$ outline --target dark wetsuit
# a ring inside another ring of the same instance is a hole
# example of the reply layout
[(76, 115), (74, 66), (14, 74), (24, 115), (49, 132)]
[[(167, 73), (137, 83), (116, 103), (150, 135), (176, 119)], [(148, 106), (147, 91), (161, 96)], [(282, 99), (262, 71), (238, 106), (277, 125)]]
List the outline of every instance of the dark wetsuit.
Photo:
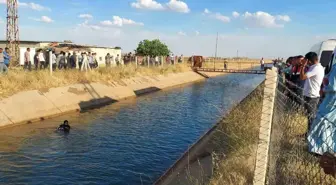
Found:
[(61, 124), (58, 128), (59, 131), (69, 132), (71, 127), (67, 124)]

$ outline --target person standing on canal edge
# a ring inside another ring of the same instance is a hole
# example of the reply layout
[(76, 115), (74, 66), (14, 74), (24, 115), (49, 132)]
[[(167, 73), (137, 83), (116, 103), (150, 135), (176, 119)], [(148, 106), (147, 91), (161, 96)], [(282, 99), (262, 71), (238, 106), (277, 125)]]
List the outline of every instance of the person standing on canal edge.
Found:
[(105, 61), (106, 67), (111, 67), (111, 58), (110, 53), (106, 53), (108, 54), (105, 56)]
[(27, 48), (26, 52), (24, 54), (24, 70), (28, 70), (31, 71), (31, 67), (30, 52), (30, 48)]
[(39, 52), (38, 56), (38, 60), (40, 65), (40, 69), (45, 69), (46, 67), (45, 57), (42, 49), (40, 49)]
[(260, 62), (261, 66), (261, 70), (264, 70), (264, 58), (262, 58)]
[(115, 60), (117, 66), (121, 65), (120, 64), (120, 58), (118, 53), (117, 56)]
[(53, 71), (55, 71), (57, 66), (57, 58), (55, 52), (56, 51), (52, 51), (52, 67)]
[(3, 50), (4, 49), (0, 48), (0, 74), (4, 73), (5, 75), (8, 71), (8, 69), (4, 62), (4, 57)]
[(4, 62), (8, 69), (10, 62), (11, 56), (9, 54), (9, 48), (6, 47), (4, 53), (3, 51), (4, 57)]
[[(317, 107), (319, 102), (320, 96), (320, 89), (323, 81), (324, 75), (324, 70), (323, 66), (319, 63), (317, 54), (314, 52), (310, 52), (305, 55), (305, 60), (301, 63), (301, 67), (300, 76), (301, 80), (305, 80), (303, 92), (305, 103), (304, 107), (306, 109), (309, 121), (308, 122), (308, 133), (310, 130), (311, 124), (313, 119), (314, 119)], [(306, 73), (305, 69), (308, 63), (310, 66), (307, 72)]]
[(38, 69), (39, 64), (38, 59), (38, 53), (40, 52), (36, 52), (34, 56), (34, 64), (36, 72)]

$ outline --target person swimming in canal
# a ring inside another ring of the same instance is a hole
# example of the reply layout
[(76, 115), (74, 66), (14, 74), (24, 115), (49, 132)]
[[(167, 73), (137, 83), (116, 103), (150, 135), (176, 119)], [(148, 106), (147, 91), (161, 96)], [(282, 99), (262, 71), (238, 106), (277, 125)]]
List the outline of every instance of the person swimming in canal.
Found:
[(68, 132), (69, 132), (71, 127), (70, 126), (68, 120), (65, 120), (64, 123), (59, 126), (57, 130), (59, 131)]

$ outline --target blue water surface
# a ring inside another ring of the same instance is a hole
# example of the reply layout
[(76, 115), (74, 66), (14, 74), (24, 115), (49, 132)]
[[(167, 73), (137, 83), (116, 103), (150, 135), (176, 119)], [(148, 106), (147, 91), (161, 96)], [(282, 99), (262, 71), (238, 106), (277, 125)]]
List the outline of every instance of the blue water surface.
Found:
[[(98, 109), (82, 113), (69, 114), (39, 123), (19, 126), (0, 130), (0, 184), (21, 184), (38, 185), (53, 184), (57, 185), (80, 184), (104, 184), (126, 185), (151, 184), (181, 156), (185, 150), (221, 118), (225, 111), (246, 96), (264, 79), (263, 75), (232, 74), (227, 76), (210, 79), (206, 81), (158, 92), (117, 103)], [(64, 119), (68, 119), (72, 127), (70, 134), (66, 135), (55, 132), (55, 129)]]

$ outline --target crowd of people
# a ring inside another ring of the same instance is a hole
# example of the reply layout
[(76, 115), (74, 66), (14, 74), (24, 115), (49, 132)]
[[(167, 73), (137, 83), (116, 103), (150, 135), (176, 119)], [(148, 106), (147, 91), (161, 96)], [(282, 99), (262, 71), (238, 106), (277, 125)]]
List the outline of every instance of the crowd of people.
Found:
[[(27, 48), (24, 54), (24, 63), (23, 67), (25, 71), (30, 71), (34, 69), (37, 70), (42, 70), (47, 68), (51, 62), (53, 70), (72, 69), (78, 69), (82, 70), (93, 69), (98, 67), (97, 54), (90, 52), (82, 52), (78, 55), (77, 52), (69, 53), (62, 51), (57, 54), (55, 51), (52, 51), (52, 57), (49, 56), (49, 52), (44, 50), (40, 49), (36, 51), (33, 57), (31, 57), (31, 49)], [(8, 53), (9, 53), (9, 49), (6, 47), (4, 52), (2, 48), (0, 48), (0, 74), (4, 73), (5, 74), (7, 73), (11, 58)], [(115, 57), (109, 53), (105, 57), (105, 63), (107, 67), (111, 67), (113, 63), (114, 64), (119, 65), (120, 63), (120, 59), (119, 54)]]
[[(55, 51), (52, 51), (51, 62), (53, 70), (60, 69), (58, 70), (65, 69), (72, 69), (79, 68), (77, 69), (92, 68), (97, 68), (98, 66), (97, 58), (96, 57), (96, 53), (87, 52), (89, 53), (83, 52), (78, 55), (76, 52), (71, 53), (67, 53), (63, 51), (62, 51), (58, 54), (57, 55)], [(41, 69), (40, 70), (47, 68), (47, 67), (50, 63), (49, 58), (49, 52), (45, 52), (41, 49), (35, 53), (35, 54), (33, 58), (33, 63), (35, 67), (35, 70)], [(31, 59), (30, 48), (27, 48), (26, 52), (24, 54), (24, 69), (29, 71), (32, 70), (32, 63)]]
[[(47, 68), (51, 62), (53, 70), (72, 69), (77, 69), (84, 70), (96, 68), (98, 67), (97, 54), (90, 52), (84, 52), (78, 53), (74, 51), (73, 53), (61, 51), (57, 53), (53, 50), (51, 58), (49, 51), (45, 51), (41, 49), (36, 51), (33, 57), (32, 56), (30, 48), (27, 48), (23, 56), (24, 63), (23, 68), (25, 71), (38, 70), (42, 70)], [(109, 53), (104, 57), (106, 67), (118, 66), (123, 63), (123, 64), (127, 64), (135, 61), (136, 55), (130, 53), (126, 54), (121, 57), (117, 53), (117, 56), (114, 56)], [(7, 73), (11, 57), (8, 54), (8, 47), (4, 52), (0, 47), (0, 73)], [(147, 65), (148, 63), (152, 65), (161, 65), (163, 61), (162, 57), (149, 57), (149, 62), (147, 57), (138, 56), (138, 65)], [(182, 63), (183, 61), (183, 55), (179, 56), (175, 56), (172, 54), (166, 56), (166, 64), (175, 64), (175, 62)], [(102, 60), (101, 56), (99, 60)]]
[(330, 71), (326, 76), (325, 69), (319, 62), (318, 55), (312, 51), (303, 56), (301, 55), (288, 58), (284, 67), (279, 62), (274, 64), (280, 69), (279, 72), (285, 76), (285, 85), (288, 92), (289, 90), (288, 97), (293, 101), (302, 106), (306, 111), (308, 119), (308, 130), (305, 136), (307, 140), (309, 152), (321, 156), (320, 161), (321, 166), (324, 168), (325, 172), (334, 175), (336, 175), (336, 114), (336, 65), (333, 65)]
[(303, 105), (306, 111), (309, 116), (308, 130), (311, 130), (311, 125), (316, 113), (318, 105), (320, 102), (320, 98), (322, 94), (321, 90), (323, 79), (325, 75), (324, 67), (319, 63), (318, 56), (315, 52), (309, 52), (304, 56), (300, 55), (287, 58), (286, 67), (281, 70), (285, 77), (286, 86), (289, 90), (288, 96), (299, 105)]

